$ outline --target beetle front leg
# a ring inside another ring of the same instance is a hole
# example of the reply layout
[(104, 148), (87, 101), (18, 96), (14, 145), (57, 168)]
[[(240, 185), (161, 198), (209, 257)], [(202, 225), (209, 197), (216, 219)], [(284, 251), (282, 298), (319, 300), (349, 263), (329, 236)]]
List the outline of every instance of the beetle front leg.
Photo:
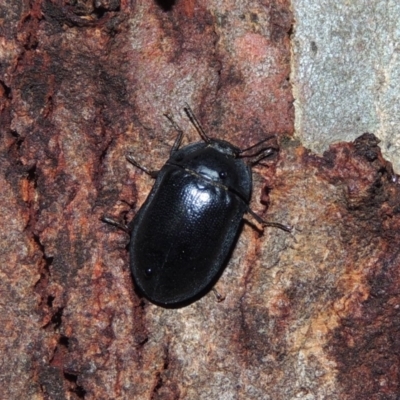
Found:
[[(174, 128), (178, 131), (178, 135), (174, 142), (173, 146), (171, 147), (170, 154), (171, 155), (179, 149), (182, 140), (183, 134), (183, 132), (181, 128), (180, 128), (169, 114), (164, 114), (165, 117), (170, 121)], [(129, 162), (149, 175), (153, 178), (157, 178), (159, 171), (151, 170), (150, 170), (146, 167), (143, 166), (137, 162), (131, 153), (127, 153), (126, 157)]]
[(151, 170), (143, 166), (136, 161), (132, 154), (128, 153), (126, 156), (126, 159), (132, 164), (136, 167), (140, 169), (153, 178), (157, 178), (159, 171)]

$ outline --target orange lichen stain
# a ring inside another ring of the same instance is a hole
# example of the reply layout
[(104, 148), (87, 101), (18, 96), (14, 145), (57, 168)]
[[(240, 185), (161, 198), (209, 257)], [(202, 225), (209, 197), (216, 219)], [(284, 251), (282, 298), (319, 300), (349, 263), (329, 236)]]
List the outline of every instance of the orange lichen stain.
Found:
[(289, 299), (286, 294), (281, 291), (276, 291), (275, 295), (270, 295), (273, 293), (270, 293), (269, 311), (270, 315), (275, 317), (282, 318), (288, 317), (290, 314), (290, 308), (291, 304)]
[(346, 272), (339, 281), (337, 286), (339, 291), (348, 295), (343, 296), (335, 302), (334, 307), (338, 315), (342, 318), (352, 315), (353, 317), (357, 317), (361, 316), (362, 310), (362, 303), (368, 299), (370, 294), (370, 288), (367, 281), (367, 277), (377, 260), (371, 259), (368, 265), (359, 266), (357, 270), (355, 265), (348, 267)]
[(195, 1), (193, 0), (187, 0), (183, 2), (183, 11), (186, 17), (193, 18), (195, 5)]
[(335, 302), (334, 307), (337, 313), (341, 318), (345, 318), (350, 315), (354, 318), (361, 317), (362, 313), (362, 303), (369, 298), (369, 291), (366, 286), (362, 285), (354, 285), (354, 291), (350, 294), (341, 298)]
[(268, 54), (267, 51), (269, 46), (269, 42), (266, 38), (259, 34), (253, 33), (248, 33), (242, 36), (235, 40), (236, 53), (238, 57), (246, 60), (246, 63), (252, 64), (257, 63), (264, 61)]
[(93, 268), (92, 279), (98, 279), (103, 275), (104, 271), (104, 269), (102, 263), (96, 261)]
[(298, 363), (307, 365), (307, 360), (313, 360), (315, 365), (316, 365), (319, 382), (324, 382), (327, 384), (335, 384), (336, 376), (334, 372), (335, 362), (327, 355), (326, 350), (327, 337), (329, 336), (329, 332), (333, 330), (336, 325), (336, 319), (329, 316), (329, 315), (322, 313), (307, 326), (303, 326), (297, 331), (296, 340), (293, 347), (293, 353), (297, 354)]
[(30, 192), (31, 194), (30, 187), (30, 182), (27, 180), (29, 179), (21, 179), (20, 183), (21, 187), (21, 195), (24, 202), (28, 202), (30, 199)]
[(325, 347), (331, 333), (339, 324), (339, 318), (331, 309), (327, 309), (315, 314), (305, 325), (301, 325), (292, 336), (292, 348), (294, 352), (301, 352), (306, 356), (314, 356), (318, 358), (319, 362), (323, 365), (328, 363), (330, 361), (326, 358), (325, 351)]
[(295, 154), (297, 159), (299, 159), (299, 160), (308, 155), (309, 152), (305, 147), (301, 146), (297, 146), (295, 149)]
[(74, 330), (72, 325), (68, 324), (64, 324), (63, 327), (64, 331), (64, 335), (68, 337), (74, 336), (73, 335)]

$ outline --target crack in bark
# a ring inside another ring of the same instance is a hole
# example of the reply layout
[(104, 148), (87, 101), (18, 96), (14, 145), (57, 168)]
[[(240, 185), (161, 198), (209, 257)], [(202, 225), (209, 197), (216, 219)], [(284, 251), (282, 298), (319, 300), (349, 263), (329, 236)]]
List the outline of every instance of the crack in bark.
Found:
[(169, 349), (170, 345), (168, 341), (164, 348), (163, 363), (161, 370), (156, 373), (156, 384), (153, 389), (150, 399), (155, 400), (159, 398), (159, 393), (161, 389), (165, 384), (163, 377), (168, 369), (170, 361), (169, 358)]

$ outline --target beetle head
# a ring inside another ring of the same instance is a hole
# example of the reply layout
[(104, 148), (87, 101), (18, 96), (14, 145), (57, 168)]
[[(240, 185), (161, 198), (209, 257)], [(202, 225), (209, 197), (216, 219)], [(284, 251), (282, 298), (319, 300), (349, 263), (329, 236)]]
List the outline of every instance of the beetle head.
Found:
[(237, 158), (241, 152), (241, 150), (237, 147), (226, 141), (218, 139), (210, 139), (208, 143), (210, 147), (214, 148), (216, 150), (219, 152), (232, 157)]
[(251, 189), (251, 169), (241, 158), (237, 156), (240, 150), (226, 141), (211, 139), (208, 143), (198, 142), (190, 144), (178, 150), (172, 154), (168, 162), (171, 165), (175, 165), (196, 175), (198, 175), (218, 185), (221, 185), (238, 194), (245, 202), (249, 201)]

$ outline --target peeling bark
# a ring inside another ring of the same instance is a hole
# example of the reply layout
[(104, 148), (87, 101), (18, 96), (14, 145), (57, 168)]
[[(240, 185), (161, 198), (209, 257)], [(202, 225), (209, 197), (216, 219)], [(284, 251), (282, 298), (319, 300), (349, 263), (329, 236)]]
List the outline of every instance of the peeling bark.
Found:
[[(310, 398), (355, 399), (396, 398), (399, 389), (399, 259), (400, 187), (389, 163), (383, 159), (375, 136), (367, 133), (352, 143), (336, 143), (322, 156), (314, 155), (293, 138), (293, 99), (289, 80), (292, 19), (288, 1), (242, 2), (179, 0), (175, 2), (114, 0), (82, 1), (39, 0), (1, 4), (0, 123), (1, 244), (0, 259), (0, 337), (2, 398), (7, 399), (269, 399)], [(127, 235), (99, 221), (106, 214), (128, 223), (145, 199), (152, 185), (151, 178), (127, 164), (124, 155), (131, 150), (141, 164), (157, 169), (164, 163), (176, 134), (162, 113), (170, 112), (185, 131), (185, 144), (199, 139), (181, 109), (189, 103), (209, 134), (244, 148), (273, 133), (280, 142), (279, 160), (255, 168), (252, 207), (261, 217), (294, 226), (292, 235), (268, 227), (263, 233), (246, 223), (217, 288), (226, 300), (217, 302), (212, 292), (188, 307), (174, 310), (153, 306), (134, 290), (128, 264)]]

